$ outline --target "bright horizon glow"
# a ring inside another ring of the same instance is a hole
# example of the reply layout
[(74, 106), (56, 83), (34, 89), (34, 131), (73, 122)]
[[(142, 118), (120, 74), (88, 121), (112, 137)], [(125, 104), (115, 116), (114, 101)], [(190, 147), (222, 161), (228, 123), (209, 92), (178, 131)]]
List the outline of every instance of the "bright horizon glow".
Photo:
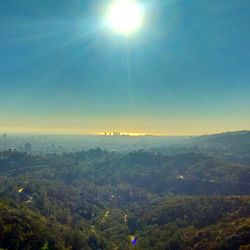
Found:
[(111, 3), (111, 4), (108, 10), (106, 18), (107, 25), (115, 32), (120, 34), (127, 35), (134, 33), (136, 31), (142, 26), (144, 17), (144, 12), (142, 6), (135, 0), (116, 0)]
[[(0, 136), (4, 134), (11, 135), (35, 135), (40, 136), (44, 135), (59, 136), (105, 136), (103, 132), (83, 132), (79, 130), (73, 131), (68, 131), (57, 129), (59, 130), (47, 130), (43, 129), (39, 130), (35, 129), (27, 129), (23, 130), (4, 130), (0, 132)], [(238, 132), (246, 131), (250, 131), (250, 129), (238, 129), (236, 130), (215, 130), (214, 132), (194, 133), (169, 134), (165, 133), (141, 133), (131, 132), (121, 133), (121, 136), (117, 136), (122, 138), (122, 136), (137, 137), (146, 137), (150, 136), (157, 137), (196, 137), (202, 136), (215, 135), (227, 133)], [(113, 137), (113, 135), (109, 136), (108, 134), (107, 137)]]
[[(25, 134), (40, 135), (89, 135), (104, 136), (105, 132), (108, 134), (108, 133), (112, 133), (114, 131), (104, 131), (106, 132), (96, 131), (91, 130), (85, 131), (80, 129), (72, 128), (66, 129), (60, 128), (56, 128), (52, 129), (47, 127), (36, 127), (36, 128), (26, 126), (28, 127), (18, 128), (1, 128), (0, 126), (0, 137), (2, 134), (27, 135)], [(166, 133), (162, 132), (152, 132), (146, 131), (148, 132), (138, 131), (129, 131), (123, 130), (125, 131), (114, 130), (120, 132), (121, 135), (132, 136), (130, 137), (143, 136), (171, 136), (169, 137), (178, 136), (197, 136), (208, 135), (219, 134), (227, 132), (244, 131), (250, 131), (249, 127), (247, 128), (235, 127), (237, 128), (220, 129), (210, 130), (206, 130), (194, 132), (195, 131), (186, 132), (182, 132), (178, 131)]]

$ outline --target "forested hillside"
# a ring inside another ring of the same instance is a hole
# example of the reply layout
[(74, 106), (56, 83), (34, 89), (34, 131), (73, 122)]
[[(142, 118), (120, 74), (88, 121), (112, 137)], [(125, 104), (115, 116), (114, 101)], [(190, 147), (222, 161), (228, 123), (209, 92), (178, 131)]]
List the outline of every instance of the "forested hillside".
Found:
[[(250, 249), (250, 167), (228, 162), (222, 159), (199, 153), (192, 153), (168, 156), (163, 154), (140, 151), (125, 154), (121, 153), (104, 151), (99, 148), (75, 153), (60, 154), (34, 155), (25, 154), (10, 150), (0, 153), (0, 247), (4, 249), (105, 249), (234, 249)], [(131, 243), (136, 239), (136, 244)]]

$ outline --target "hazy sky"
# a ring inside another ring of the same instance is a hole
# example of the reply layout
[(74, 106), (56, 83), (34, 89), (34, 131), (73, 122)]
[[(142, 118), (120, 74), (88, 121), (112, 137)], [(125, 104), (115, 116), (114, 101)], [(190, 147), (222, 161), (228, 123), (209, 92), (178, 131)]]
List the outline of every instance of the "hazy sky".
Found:
[(40, 1), (28, 0), (0, 0), (0, 131), (5, 132), (85, 133), (115, 130), (127, 132), (157, 133), (170, 135), (185, 134), (197, 134), (218, 132), (228, 130), (250, 129), (250, 0), (162, 0), (140, 1), (145, 9), (145, 21), (141, 30), (129, 36), (118, 35), (103, 25), (105, 10), (110, 1), (90, 0), (44, 0)]

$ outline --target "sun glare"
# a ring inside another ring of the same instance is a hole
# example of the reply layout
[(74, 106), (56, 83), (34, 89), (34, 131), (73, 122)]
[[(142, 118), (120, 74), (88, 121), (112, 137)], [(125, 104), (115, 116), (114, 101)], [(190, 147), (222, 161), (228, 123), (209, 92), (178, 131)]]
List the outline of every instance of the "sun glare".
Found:
[(143, 24), (144, 12), (142, 7), (138, 2), (137, 0), (114, 0), (110, 5), (107, 12), (106, 20), (108, 25), (111, 29), (117, 33), (127, 35), (131, 34), (138, 30), (142, 25)]

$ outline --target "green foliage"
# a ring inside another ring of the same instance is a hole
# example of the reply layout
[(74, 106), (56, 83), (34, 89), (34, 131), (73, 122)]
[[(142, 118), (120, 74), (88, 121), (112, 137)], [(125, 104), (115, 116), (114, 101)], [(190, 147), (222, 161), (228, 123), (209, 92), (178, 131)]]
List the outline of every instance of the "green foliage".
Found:
[[(123, 250), (130, 249), (149, 250), (154, 249), (243, 249), (249, 247), (250, 220), (250, 197), (242, 194), (248, 194), (250, 181), (246, 176), (250, 169), (232, 164), (200, 154), (189, 153), (180, 155), (168, 156), (140, 151), (122, 155), (97, 149), (82, 152), (49, 156), (30, 156), (11, 151), (0, 153), (0, 220), (0, 247), (6, 250), (37, 249), (44, 250), (119, 249)], [(134, 235), (138, 237), (137, 247), (132, 247), (129, 235)], [(245, 181), (241, 183), (242, 175)]]
[(49, 246), (47, 240), (42, 247), (41, 250), (49, 250)]

